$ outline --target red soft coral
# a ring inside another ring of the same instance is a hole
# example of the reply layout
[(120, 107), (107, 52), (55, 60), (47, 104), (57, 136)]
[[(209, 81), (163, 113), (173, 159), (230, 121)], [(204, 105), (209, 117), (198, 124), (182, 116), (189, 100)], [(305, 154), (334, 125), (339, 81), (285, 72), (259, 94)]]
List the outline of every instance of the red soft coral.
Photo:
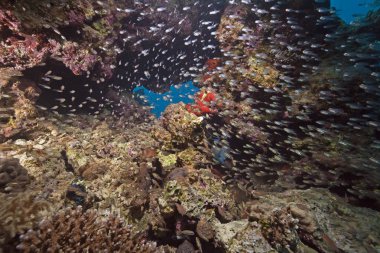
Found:
[(186, 107), (187, 111), (188, 111), (195, 114), (195, 115), (199, 116), (207, 114), (213, 114), (218, 112), (218, 110), (212, 107), (216, 104), (216, 97), (215, 93), (208, 91), (200, 91), (196, 96), (195, 100), (195, 104), (187, 104)]

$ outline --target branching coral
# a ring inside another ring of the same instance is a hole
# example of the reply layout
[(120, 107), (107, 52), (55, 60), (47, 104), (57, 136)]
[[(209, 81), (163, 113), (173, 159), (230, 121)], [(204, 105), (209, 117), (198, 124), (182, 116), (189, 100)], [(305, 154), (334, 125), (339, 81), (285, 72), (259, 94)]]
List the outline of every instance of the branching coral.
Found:
[(81, 207), (74, 209), (69, 209), (63, 210), (51, 217), (43, 220), (34, 229), (29, 230), (24, 234), (20, 236), (20, 242), (17, 246), (17, 249), (23, 252), (121, 252), (157, 252), (155, 244), (151, 242), (147, 242), (140, 236), (133, 236), (130, 229), (119, 217), (111, 215), (104, 218), (94, 210), (83, 211)]
[(28, 228), (32, 227), (33, 223), (37, 221), (41, 218), (44, 213), (49, 210), (49, 205), (46, 201), (37, 200), (30, 194), (21, 193), (14, 197), (2, 197), (0, 211), (0, 248), (6, 244), (12, 238), (17, 234)]

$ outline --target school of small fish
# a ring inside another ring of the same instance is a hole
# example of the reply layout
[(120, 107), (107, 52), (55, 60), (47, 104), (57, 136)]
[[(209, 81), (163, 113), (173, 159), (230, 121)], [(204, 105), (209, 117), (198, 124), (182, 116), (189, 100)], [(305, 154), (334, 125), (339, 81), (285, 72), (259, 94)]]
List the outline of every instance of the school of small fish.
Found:
[[(380, 125), (379, 94), (379, 65), (380, 55), (375, 45), (379, 39), (379, 33), (368, 28), (374, 25), (370, 16), (360, 21), (354, 22), (350, 28), (343, 27), (333, 9), (325, 7), (326, 1), (308, 1), (301, 2), (265, 0), (267, 1), (242, 1), (243, 5), (230, 6), (225, 9), (225, 13), (233, 13), (227, 18), (228, 24), (221, 31), (227, 34), (239, 29), (239, 42), (230, 43), (222, 38), (221, 47), (229, 49), (223, 51), (225, 65), (217, 69), (213, 74), (218, 77), (210, 85), (216, 90), (227, 90), (239, 104), (226, 105), (226, 110), (220, 113), (218, 120), (214, 120), (207, 125), (210, 144), (213, 150), (222, 150), (226, 159), (219, 161), (229, 181), (251, 189), (270, 188), (277, 190), (289, 187), (307, 188), (311, 186), (330, 187), (340, 193), (352, 194), (360, 198), (368, 197), (371, 193), (361, 189), (359, 180), (353, 178), (369, 177), (380, 168), (379, 135)], [(264, 68), (264, 75), (269, 76), (273, 69), (265, 66), (274, 66), (278, 76), (277, 83), (255, 83), (239, 76), (260, 75), (256, 72), (247, 73), (247, 64), (253, 56)], [(376, 180), (368, 179), (371, 190), (378, 189), (379, 185)], [(242, 104), (248, 107), (243, 111), (238, 109)], [(245, 20), (238, 22), (244, 12)]]
[[(85, 76), (81, 77), (86, 84), (82, 87), (72, 87), (70, 73), (57, 73), (41, 65), (41, 77), (38, 84), (44, 91), (39, 108), (57, 113), (64, 112), (69, 115), (87, 109), (98, 115), (103, 108), (115, 107), (115, 101), (105, 96), (109, 88), (121, 94), (132, 91), (133, 87), (147, 84), (159, 91), (183, 81), (194, 80), (201, 86), (212, 89), (222, 98), (224, 105), (218, 114), (207, 116), (204, 122), (210, 148), (223, 153), (223, 161), (215, 158), (215, 162), (226, 175), (227, 182), (238, 182), (247, 188), (257, 189), (264, 185), (276, 189), (287, 188), (287, 172), (292, 169), (293, 181), (301, 188), (312, 186), (330, 186), (328, 180), (339, 181), (338, 188), (357, 196), (366, 195), (353, 185), (346, 185), (360, 175), (364, 178), (367, 172), (380, 169), (380, 32), (378, 27), (374, 27), (377, 18), (369, 16), (353, 23), (350, 27), (342, 25), (334, 10), (328, 7), (328, 0), (299, 1), (283, 0), (231, 0), (205, 4), (200, 1), (192, 1), (190, 5), (169, 6), (169, 0), (153, 6), (141, 1), (133, 1), (136, 8), (116, 10), (132, 16), (119, 36), (125, 48), (115, 48), (119, 53), (117, 65), (110, 67), (115, 70), (114, 78), (93, 80)], [(152, 15), (181, 16), (178, 24), (157, 23), (144, 30), (140, 29)], [(181, 32), (192, 17), (194, 5), (201, 9), (200, 19), (185, 36)], [(206, 60), (219, 57), (222, 64), (209, 72), (205, 65)], [(262, 74), (265, 84), (258, 82), (258, 73), (252, 70), (254, 66), (265, 66)], [(209, 81), (201, 82), (199, 77), (207, 74), (215, 77)], [(231, 40), (224, 37), (223, 33), (237, 35)], [(310, 174), (304, 172), (311, 163)], [(265, 79), (272, 73), (276, 77)], [(152, 43), (152, 38), (159, 42)], [(137, 36), (131, 34), (132, 29)]]

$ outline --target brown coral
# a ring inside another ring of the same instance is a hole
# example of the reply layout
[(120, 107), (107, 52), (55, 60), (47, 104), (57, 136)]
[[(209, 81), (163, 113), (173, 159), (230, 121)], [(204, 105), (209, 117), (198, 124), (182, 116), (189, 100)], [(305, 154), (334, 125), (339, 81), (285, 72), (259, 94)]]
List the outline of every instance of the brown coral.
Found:
[[(47, 202), (40, 200), (36, 200), (32, 194), (27, 194), (21, 193), (14, 197), (7, 197), (1, 199), (0, 215), (0, 248), (3, 248), (9, 241), (12, 238), (18, 233), (19, 233), (26, 229), (30, 228), (33, 224), (35, 222), (42, 217), (42, 215), (50, 208)], [(2, 196), (0, 192), (0, 197)]]
[(38, 114), (35, 103), (41, 93), (41, 91), (35, 83), (24, 78), (20, 77), (21, 73), (10, 68), (0, 68), (0, 126), (0, 140), (1, 142), (19, 133), (24, 128), (28, 128), (26, 125), (28, 119), (34, 119)]
[(204, 219), (199, 219), (201, 220), (197, 223), (196, 230), (198, 236), (207, 242), (211, 240), (215, 237), (215, 233), (214, 228), (213, 228), (211, 223)]
[(61, 211), (55, 215), (40, 222), (38, 226), (31, 230), (20, 236), (20, 242), (17, 246), (17, 249), (23, 252), (117, 252), (156, 252), (155, 244), (150, 242), (145, 242), (141, 236), (133, 236), (130, 230), (121, 219), (116, 216), (111, 215), (103, 219), (95, 210), (83, 211), (81, 207), (74, 209), (67, 209)]
[(271, 245), (278, 250), (281, 251), (286, 250), (283, 248), (289, 249), (296, 250), (297, 245), (299, 240), (296, 230), (296, 222), (289, 214), (286, 209), (274, 209), (268, 218), (261, 221), (262, 227), (262, 232), (264, 236)]
[(0, 159), (0, 192), (11, 192), (23, 190), (26, 185), (29, 184), (30, 180), (28, 173), (26, 169), (20, 165), (18, 159)]
[(181, 103), (169, 105), (166, 109), (163, 114), (163, 127), (172, 135), (172, 139), (179, 144), (185, 144), (191, 142), (195, 142), (199, 139), (199, 135), (200, 125), (202, 121), (202, 117), (198, 117), (193, 114), (189, 112), (185, 109), (185, 105), (181, 102)]

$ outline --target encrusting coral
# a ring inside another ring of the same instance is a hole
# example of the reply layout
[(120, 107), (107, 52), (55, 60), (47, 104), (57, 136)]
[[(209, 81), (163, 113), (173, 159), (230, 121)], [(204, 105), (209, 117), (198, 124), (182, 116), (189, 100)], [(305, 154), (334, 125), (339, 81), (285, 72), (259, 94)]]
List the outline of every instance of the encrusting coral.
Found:
[(181, 102), (182, 103), (169, 105), (164, 112), (162, 118), (163, 116), (162, 122), (163, 126), (172, 136), (172, 142), (176, 142), (180, 145), (188, 144), (190, 142), (196, 142), (197, 138), (199, 134), (200, 126), (203, 118), (202, 117), (198, 117), (192, 113), (187, 110), (186, 109), (185, 105)]
[(33, 81), (23, 78), (21, 72), (11, 68), (0, 68), (0, 128), (0, 142), (20, 133), (23, 129), (25, 132), (30, 129), (29, 120), (37, 118), (38, 113), (35, 103), (41, 93), (41, 91)]
[[(324, 189), (312, 189), (303, 191), (293, 190), (275, 194), (267, 194), (260, 196), (257, 200), (246, 203), (249, 219), (260, 224), (262, 233), (272, 246), (272, 247), (281, 252), (288, 249), (295, 251), (300, 250), (300, 247), (305, 247), (302, 243), (306, 244), (320, 252), (374, 252), (379, 249), (380, 245), (379, 236), (380, 217), (376, 211), (364, 208), (360, 208), (352, 206), (346, 203), (344, 199), (335, 196)], [(359, 234), (361, 239), (356, 239)]]

